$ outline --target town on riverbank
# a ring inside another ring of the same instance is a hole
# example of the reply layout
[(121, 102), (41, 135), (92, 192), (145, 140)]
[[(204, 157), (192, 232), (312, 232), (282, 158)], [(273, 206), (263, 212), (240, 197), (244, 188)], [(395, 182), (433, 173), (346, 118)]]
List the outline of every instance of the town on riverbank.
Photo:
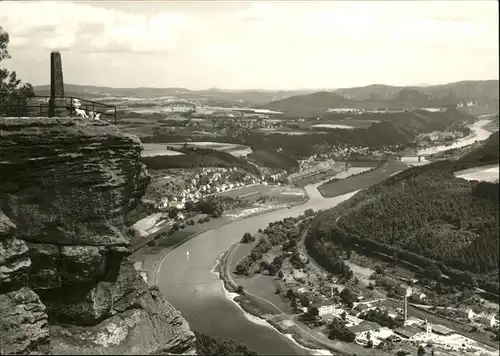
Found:
[[(293, 334), (295, 339), (306, 346), (320, 347), (349, 354), (368, 355), (395, 353), (400, 354), (422, 354), (429, 351), (436, 354), (457, 355), (498, 355), (498, 330), (499, 326), (498, 295), (490, 295), (479, 289), (458, 287), (454, 293), (440, 292), (436, 295), (436, 271), (434, 266), (420, 269), (400, 258), (397, 262), (392, 257), (382, 254), (364, 254), (358, 250), (345, 249), (341, 246), (329, 246), (337, 257), (335, 264), (328, 264), (334, 268), (327, 271), (315, 262), (329, 257), (315, 247), (304, 245), (304, 239), (317, 212), (310, 210), (303, 215), (269, 223), (254, 233), (246, 232), (238, 243), (223, 254), (218, 270), (227, 289), (240, 294), (235, 299), (245, 311), (266, 320), (282, 332)], [(477, 144), (448, 153), (460, 157), (474, 149)]]
[[(487, 334), (470, 331), (473, 326), (483, 331), (496, 328), (498, 318), (494, 311), (489, 314), (473, 314), (454, 307), (431, 307), (424, 284), (412, 273), (381, 259), (370, 260), (354, 251), (345, 253), (346, 258), (340, 265), (341, 278), (319, 267), (309, 255), (303, 244), (305, 230), (317, 212), (308, 212), (309, 216), (301, 216), (263, 226), (259, 231), (241, 236), (242, 242), (225, 253), (219, 265), (219, 272), (228, 289), (240, 294), (235, 300), (248, 312), (266, 320), (283, 333), (288, 333), (306, 347), (327, 349), (361, 355), (387, 354), (388, 351), (415, 352), (422, 348), (436, 352), (446, 350), (450, 355), (471, 351), (488, 354), (494, 353), (495, 342)], [(359, 167), (343, 163), (329, 166), (330, 172), (336, 174), (326, 179), (323, 166), (316, 170), (319, 174), (304, 175), (313, 185), (325, 196), (334, 196), (369, 187), (407, 168), (442, 158), (442, 153), (436, 153), (423, 162), (390, 160), (376, 162), (373, 166)], [(220, 216), (207, 215), (211, 221), (183, 226), (183, 237), (171, 238), (181, 230), (161, 235), (155, 240), (155, 246), (146, 247), (159, 252), (172, 247), (186, 239), (211, 228), (217, 228), (236, 219), (301, 203), (308, 198), (303, 192), (298, 200), (273, 205), (269, 199), (261, 210), (247, 206), (231, 207)], [(291, 186), (284, 181), (242, 179), (243, 183), (223, 181), (224, 186), (218, 189), (212, 185), (193, 185), (201, 201), (223, 193), (240, 198), (252, 197), (258, 189), (279, 189), (280, 194), (290, 189), (302, 190), (298, 184)], [(164, 205), (170, 209), (175, 206), (178, 214), (184, 214), (182, 205), (193, 191), (187, 190), (179, 198), (169, 200), (174, 203)], [(447, 155), (465, 154), (476, 145), (454, 148)], [(411, 285), (412, 291), (404, 317), (404, 301), (401, 297)], [(218, 170), (204, 169), (210, 183)], [(270, 241), (277, 235), (281, 236), (277, 243), (269, 242), (267, 247), (263, 240)], [(144, 236), (155, 236), (154, 231), (144, 231)], [(175, 221), (179, 222), (183, 218), (176, 214)], [(143, 271), (157, 268), (142, 266)], [(347, 266), (345, 270), (348, 276), (343, 275), (342, 266)], [(460, 323), (457, 314), (465, 316)], [(262, 251), (255, 254), (254, 247)], [(257, 260), (251, 262), (250, 254)]]
[(220, 260), (219, 269), (220, 276), (228, 290), (240, 294), (234, 299), (245, 311), (265, 320), (282, 332), (292, 334), (296, 340), (306, 347), (323, 348), (351, 355), (386, 355), (392, 352), (415, 354), (421, 349), (431, 350), (438, 355), (462, 355), (471, 354), (498, 355), (498, 334), (487, 333), (498, 329), (498, 305), (484, 306), (483, 312), (475, 314), (463, 299), (460, 307), (433, 307), (436, 296), (430, 292), (425, 280), (402, 268), (380, 259), (369, 260), (353, 251), (346, 251), (346, 260), (339, 260), (338, 271), (328, 272), (318, 266), (308, 254), (303, 242), (308, 226), (316, 214), (312, 211), (307, 211), (304, 215), (275, 222), (255, 234), (245, 233), (240, 242), (224, 253)]

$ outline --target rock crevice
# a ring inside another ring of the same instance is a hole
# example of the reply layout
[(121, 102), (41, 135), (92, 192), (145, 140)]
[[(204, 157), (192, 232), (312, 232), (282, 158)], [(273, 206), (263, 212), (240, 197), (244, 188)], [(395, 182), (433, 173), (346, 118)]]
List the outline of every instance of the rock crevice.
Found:
[(194, 346), (194, 335), (180, 313), (172, 307), (156, 289), (150, 289), (138, 275), (128, 260), (130, 237), (125, 233), (124, 218), (137, 204), (151, 180), (145, 166), (140, 163), (141, 143), (137, 137), (122, 133), (114, 126), (102, 122), (65, 118), (0, 118), (0, 323), (2, 323), (1, 354), (50, 353), (148, 354), (160, 352), (179, 353), (191, 350)]

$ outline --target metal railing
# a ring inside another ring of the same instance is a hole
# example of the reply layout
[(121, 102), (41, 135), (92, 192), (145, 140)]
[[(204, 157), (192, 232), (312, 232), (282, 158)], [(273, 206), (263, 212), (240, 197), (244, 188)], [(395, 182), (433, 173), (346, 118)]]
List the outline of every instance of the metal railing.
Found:
[[(33, 97), (9, 96), (0, 94), (0, 116), (15, 116), (19, 117), (28, 116), (49, 116), (51, 107), (50, 102), (51, 96), (41, 96), (37, 95)], [(71, 96), (66, 96), (62, 97), (57, 97), (55, 103), (51, 105), (53, 110), (62, 109), (68, 111), (68, 116), (73, 117), (77, 116), (75, 108), (73, 104), (74, 99), (77, 99), (81, 105), (79, 109), (85, 110), (86, 113), (93, 112), (101, 115), (104, 120), (116, 125), (117, 121), (117, 110), (116, 106)]]

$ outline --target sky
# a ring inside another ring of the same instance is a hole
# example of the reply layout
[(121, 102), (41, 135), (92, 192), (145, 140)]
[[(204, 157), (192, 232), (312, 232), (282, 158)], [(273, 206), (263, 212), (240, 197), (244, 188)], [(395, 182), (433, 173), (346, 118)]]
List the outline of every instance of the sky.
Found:
[(35, 85), (50, 84), (50, 51), (61, 51), (65, 83), (117, 87), (180, 87), (192, 89), (222, 88), (227, 89), (289, 89), (353, 87), (374, 84), (404, 85), (439, 84), (463, 80), (499, 79), (498, 3), (494, 0), (452, 1), (288, 1), (100, 1), (12, 1), (0, 1), (0, 26), (10, 34), (9, 51), (13, 58), (0, 64), (6, 68), (17, 71), (18, 77)]

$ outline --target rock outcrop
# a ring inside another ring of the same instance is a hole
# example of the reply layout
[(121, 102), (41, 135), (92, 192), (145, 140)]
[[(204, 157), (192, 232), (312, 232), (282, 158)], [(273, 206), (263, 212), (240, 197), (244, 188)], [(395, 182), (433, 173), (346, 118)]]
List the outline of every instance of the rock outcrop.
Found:
[(1, 354), (50, 353), (91, 354), (145, 354), (162, 352), (175, 353), (187, 352), (194, 347), (194, 336), (185, 320), (163, 297), (156, 288), (149, 288), (136, 272), (128, 260), (130, 240), (123, 223), (124, 217), (138, 203), (149, 183), (149, 175), (139, 159), (142, 146), (137, 137), (121, 133), (116, 127), (103, 122), (74, 119), (22, 118), (0, 118), (0, 294)]

